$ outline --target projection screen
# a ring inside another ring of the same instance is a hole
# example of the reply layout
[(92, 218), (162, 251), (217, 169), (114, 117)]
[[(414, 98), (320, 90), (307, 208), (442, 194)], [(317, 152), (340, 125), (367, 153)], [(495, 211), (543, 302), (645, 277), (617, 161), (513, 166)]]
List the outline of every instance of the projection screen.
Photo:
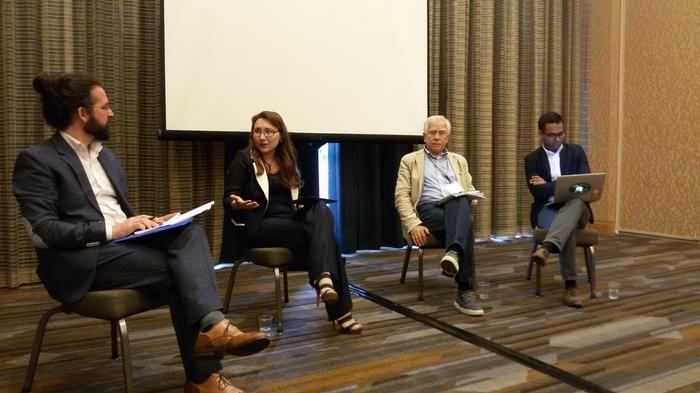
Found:
[(427, 5), (425, 0), (168, 0), (163, 2), (165, 104), (165, 129), (160, 135), (166, 137), (182, 133), (218, 134), (249, 132), (251, 116), (263, 110), (277, 111), (282, 115), (290, 131), (300, 135), (309, 134), (340, 137), (363, 136), (400, 137), (420, 135), (423, 121), (427, 115), (427, 82), (428, 72)]

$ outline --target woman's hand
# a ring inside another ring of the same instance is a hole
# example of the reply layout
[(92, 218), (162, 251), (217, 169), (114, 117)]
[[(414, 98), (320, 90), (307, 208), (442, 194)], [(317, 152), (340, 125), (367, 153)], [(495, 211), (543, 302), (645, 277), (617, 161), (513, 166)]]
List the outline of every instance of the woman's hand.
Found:
[(237, 210), (246, 210), (258, 208), (259, 204), (257, 202), (250, 200), (245, 200), (238, 196), (234, 194), (230, 194), (231, 201), (231, 205), (232, 209)]

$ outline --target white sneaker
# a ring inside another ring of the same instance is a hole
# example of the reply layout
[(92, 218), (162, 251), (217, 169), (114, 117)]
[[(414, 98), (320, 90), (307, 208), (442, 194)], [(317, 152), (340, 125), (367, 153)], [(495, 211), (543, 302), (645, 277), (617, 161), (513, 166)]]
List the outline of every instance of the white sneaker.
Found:
[(440, 264), (442, 271), (442, 275), (452, 278), (456, 275), (459, 270), (459, 256), (456, 250), (448, 250), (444, 255), (441, 260)]
[(454, 307), (461, 312), (467, 315), (474, 316), (480, 316), (484, 315), (484, 312), (477, 300), (475, 295), (473, 291), (466, 291), (462, 292), (458, 292), (458, 293), (454, 301)]

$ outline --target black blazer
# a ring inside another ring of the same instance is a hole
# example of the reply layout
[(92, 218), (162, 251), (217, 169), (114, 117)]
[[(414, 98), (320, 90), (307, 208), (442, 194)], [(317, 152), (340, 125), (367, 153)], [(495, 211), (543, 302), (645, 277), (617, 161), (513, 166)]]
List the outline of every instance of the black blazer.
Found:
[[(97, 259), (97, 247), (107, 242), (104, 218), (83, 167), (77, 155), (60, 134), (56, 133), (49, 139), (20, 152), (16, 160), (13, 176), (13, 192), (20, 205), (21, 214), (26, 223), (37, 252), (39, 263), (37, 273), (51, 296), (59, 301), (70, 303), (80, 301), (92, 285)], [(120, 205), (128, 217), (136, 214), (128, 202), (127, 182), (125, 174), (116, 157), (110, 149), (103, 147), (98, 157), (114, 188)]]
[[(534, 201), (531, 206), (531, 213), (530, 217), (532, 228), (536, 227), (539, 214), (543, 207), (554, 194), (555, 186), (556, 182), (552, 182), (549, 163), (545, 149), (541, 146), (526, 156), (524, 161), (525, 167), (525, 177), (530, 193), (534, 196)], [(560, 154), (560, 169), (562, 175), (590, 173), (590, 170), (586, 154), (582, 147), (576, 144), (567, 144), (565, 143)], [(543, 185), (533, 185), (529, 183), (529, 179), (533, 176), (541, 176), (547, 183)], [(591, 211), (591, 217), (590, 222), (593, 223), (593, 215)], [(591, 206), (587, 203), (589, 210)]]
[[(256, 175), (255, 165), (251, 157), (249, 147), (238, 151), (231, 163), (226, 173), (225, 182), (225, 189), (223, 205), (233, 222), (234, 227), (244, 231), (249, 234), (254, 234), (263, 218), (268, 205), (269, 185), (267, 177), (267, 173), (263, 170), (262, 174)], [(259, 204), (258, 208), (250, 210), (232, 210), (230, 194), (234, 194), (246, 199), (253, 200)], [(299, 188), (295, 187), (290, 190), (290, 195), (292, 200), (297, 199), (299, 195)]]

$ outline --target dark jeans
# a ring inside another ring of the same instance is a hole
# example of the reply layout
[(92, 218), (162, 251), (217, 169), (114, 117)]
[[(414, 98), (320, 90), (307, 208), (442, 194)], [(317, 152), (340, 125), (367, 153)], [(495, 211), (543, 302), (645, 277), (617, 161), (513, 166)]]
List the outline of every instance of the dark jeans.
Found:
[(472, 220), (472, 213), (469, 199), (465, 197), (460, 197), (452, 200), (443, 206), (438, 206), (432, 203), (418, 204), (417, 211), (420, 219), (434, 236), (445, 241), (445, 249), (457, 249), (460, 254), (459, 270), (454, 280), (459, 283), (465, 283), (474, 289), (475, 268), (474, 245), (474, 238)]
[(352, 310), (352, 304), (345, 267), (345, 263), (340, 253), (334, 234), (334, 219), (330, 210), (323, 201), (313, 203), (294, 213), (293, 217), (265, 217), (254, 234), (246, 234), (246, 242), (249, 247), (283, 247), (291, 249), (295, 254), (303, 256), (302, 261), (308, 271), (310, 285), (314, 286), (319, 275), (324, 272), (330, 272), (334, 287), (340, 296), (336, 304), (331, 305), (325, 304), (329, 320), (335, 320)]
[(221, 361), (214, 358), (192, 358), (194, 344), (199, 333), (199, 321), (208, 313), (222, 308), (222, 303), (218, 295), (209, 244), (204, 230), (195, 223), (181, 227), (121, 243), (110, 243), (100, 247), (95, 277), (91, 290), (98, 290), (120, 288), (129, 288), (164, 294), (168, 296), (172, 322), (176, 335), (187, 379), (194, 383), (201, 383), (213, 373), (222, 369)]

